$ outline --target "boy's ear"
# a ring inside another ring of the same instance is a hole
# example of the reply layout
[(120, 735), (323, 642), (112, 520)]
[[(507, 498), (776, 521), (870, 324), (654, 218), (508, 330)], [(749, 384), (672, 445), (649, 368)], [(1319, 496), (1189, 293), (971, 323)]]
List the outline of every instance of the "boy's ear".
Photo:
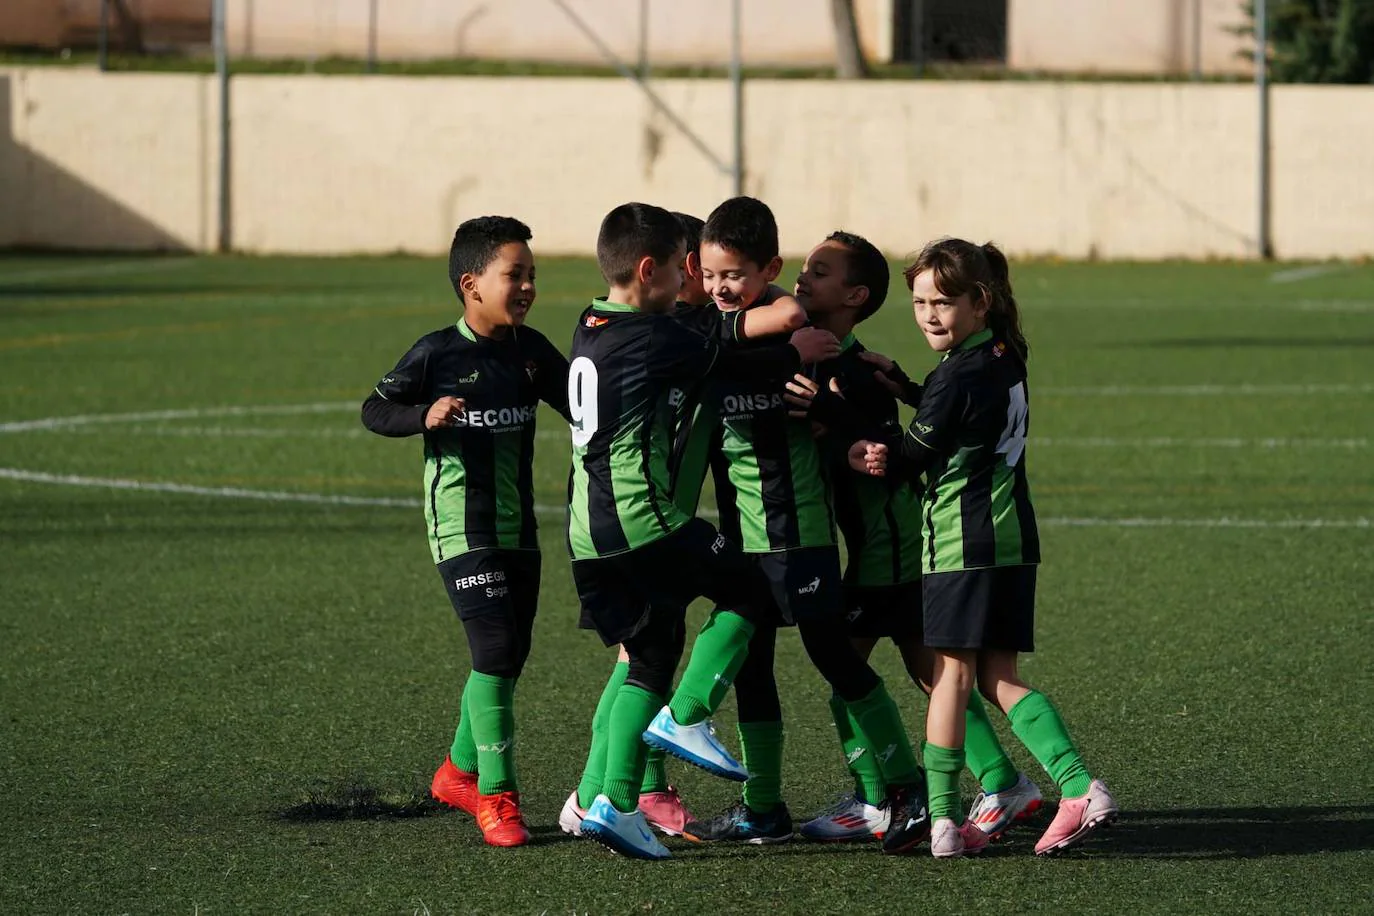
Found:
[(764, 275), (769, 284), (778, 278), (784, 263), (783, 259), (779, 256), (775, 256), (764, 268)]
[(853, 309), (859, 309), (868, 301), (870, 294), (869, 288), (865, 286), (856, 286), (846, 294), (844, 302), (845, 307)]
[(695, 251), (687, 253), (685, 263), (685, 270), (689, 278), (693, 280), (698, 280), (702, 279), (702, 271), (699, 253)]
[(651, 284), (655, 272), (658, 266), (652, 256), (645, 255), (638, 261), (635, 271), (635, 278), (639, 284), (647, 286)]
[(476, 281), (477, 275), (471, 272), (466, 272), (460, 276), (459, 282), (459, 286), (462, 291), (465, 300), (470, 298), (480, 302), (480, 295), (478, 294)]

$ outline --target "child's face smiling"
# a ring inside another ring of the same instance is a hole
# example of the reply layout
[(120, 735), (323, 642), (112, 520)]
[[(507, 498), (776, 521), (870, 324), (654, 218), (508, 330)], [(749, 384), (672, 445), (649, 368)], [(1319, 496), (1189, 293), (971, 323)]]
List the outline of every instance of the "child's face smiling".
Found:
[(464, 284), (465, 311), (472, 313), (482, 322), (494, 327), (521, 327), (536, 297), (534, 257), (530, 248), (525, 242), (510, 242), (501, 246), (494, 257), (481, 272), (465, 276), (471, 280)]
[(980, 295), (976, 300), (967, 292), (956, 297), (946, 295), (936, 287), (933, 271), (928, 270), (914, 276), (912, 286), (912, 300), (916, 321), (932, 349), (938, 352), (953, 351), (970, 336), (986, 327), (987, 307), (985, 298)]
[(846, 247), (836, 241), (824, 241), (811, 251), (803, 264), (794, 288), (794, 296), (808, 314), (819, 315), (831, 313), (842, 309), (854, 289), (846, 284), (849, 252)]
[(776, 258), (768, 265), (762, 267), (738, 252), (711, 242), (703, 242), (700, 251), (703, 287), (721, 311), (734, 311), (750, 305), (760, 298), (771, 282), (776, 278), (781, 266), (781, 260)]

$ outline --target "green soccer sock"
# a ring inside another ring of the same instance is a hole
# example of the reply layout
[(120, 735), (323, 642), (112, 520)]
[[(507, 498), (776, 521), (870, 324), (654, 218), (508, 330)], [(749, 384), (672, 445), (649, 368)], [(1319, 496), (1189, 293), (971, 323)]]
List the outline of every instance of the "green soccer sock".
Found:
[(990, 794), (1012, 788), (1018, 781), (1017, 770), (1006, 754), (987, 714), (985, 705), (976, 691), (971, 691), (965, 717), (966, 732), (965, 753), (967, 764), (983, 791)]
[(887, 794), (880, 766), (866, 744), (862, 731), (858, 728), (848, 707), (837, 694), (831, 693), (830, 702), (832, 716), (849, 771), (854, 779), (856, 797), (872, 805), (880, 805)]
[(747, 653), (748, 642), (754, 631), (753, 624), (731, 611), (715, 609), (697, 638), (678, 687), (669, 704), (674, 720), (680, 725), (696, 725), (715, 713), (727, 693)]
[(1033, 689), (1007, 713), (1013, 731), (1060, 788), (1062, 796), (1068, 798), (1080, 797), (1089, 790), (1091, 778), (1060, 716), (1047, 697)]
[(783, 735), (783, 723), (779, 721), (763, 721), (759, 722), (738, 723), (737, 727), (742, 749), (742, 763), (750, 775), (743, 788), (743, 800), (750, 809), (760, 813), (772, 811), (781, 801)]
[(578, 806), (584, 810), (590, 807), (595, 798), (602, 790), (606, 759), (606, 748), (612, 707), (619, 689), (625, 682), (629, 668), (628, 662), (617, 662), (603, 691), (596, 707), (592, 723), (592, 739), (583, 773), (577, 789)]
[(640, 794), (646, 794), (667, 791), (669, 785), (666, 770), (666, 753), (661, 749), (654, 747), (646, 747), (646, 754), (644, 775), (640, 788)]
[(450, 758), (456, 768), (468, 773), (476, 773), (478, 769), (478, 755), (472, 733), (472, 720), (467, 685), (465, 685), (460, 701), (460, 718), (450, 750)]
[(965, 764), (965, 753), (963, 749), (952, 749), (939, 746), (926, 742), (923, 754), (928, 784), (928, 812), (932, 823), (939, 818), (950, 818), (957, 824), (963, 823), (964, 816), (962, 811), (959, 790), (959, 775)]
[(514, 679), (491, 676), (474, 671), (470, 676), (465, 692), (472, 723), (472, 735), (476, 746), (478, 761), (478, 791), (485, 796), (507, 791), (518, 791), (514, 759), (514, 745), (515, 729), (513, 710)]
[(919, 784), (924, 778), (895, 704), (881, 680), (872, 692), (861, 699), (847, 704), (859, 731), (863, 735), (876, 758), (887, 786), (906, 786)]
[(618, 691), (611, 711), (606, 752), (605, 774), (602, 791), (620, 812), (630, 813), (637, 809), (647, 749), (642, 739), (642, 734), (667, 698), (626, 683)]

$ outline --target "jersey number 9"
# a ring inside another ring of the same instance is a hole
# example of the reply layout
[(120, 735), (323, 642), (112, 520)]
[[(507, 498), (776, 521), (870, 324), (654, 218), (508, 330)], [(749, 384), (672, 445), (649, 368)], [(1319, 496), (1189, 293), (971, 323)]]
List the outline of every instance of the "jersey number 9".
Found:
[(569, 366), (568, 385), (569, 411), (572, 419), (570, 426), (572, 442), (575, 447), (586, 447), (598, 429), (598, 374), (595, 364), (586, 357), (576, 357)]

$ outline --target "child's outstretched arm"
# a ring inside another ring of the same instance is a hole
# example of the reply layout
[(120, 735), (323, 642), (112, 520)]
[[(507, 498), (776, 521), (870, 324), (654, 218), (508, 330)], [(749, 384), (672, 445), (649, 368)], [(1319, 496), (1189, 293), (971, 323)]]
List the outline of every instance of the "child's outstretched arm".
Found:
[(913, 483), (933, 465), (941, 455), (947, 454), (953, 445), (962, 401), (957, 384), (947, 376), (933, 373), (923, 391), (918, 412), (903, 435), (887, 441), (861, 440), (849, 448), (849, 463), (855, 470), (875, 476), (895, 476)]
[(807, 319), (806, 313), (794, 297), (776, 285), (770, 285), (761, 304), (745, 310), (739, 314), (736, 336), (742, 339), (754, 339), (776, 334), (791, 333), (805, 326)]

